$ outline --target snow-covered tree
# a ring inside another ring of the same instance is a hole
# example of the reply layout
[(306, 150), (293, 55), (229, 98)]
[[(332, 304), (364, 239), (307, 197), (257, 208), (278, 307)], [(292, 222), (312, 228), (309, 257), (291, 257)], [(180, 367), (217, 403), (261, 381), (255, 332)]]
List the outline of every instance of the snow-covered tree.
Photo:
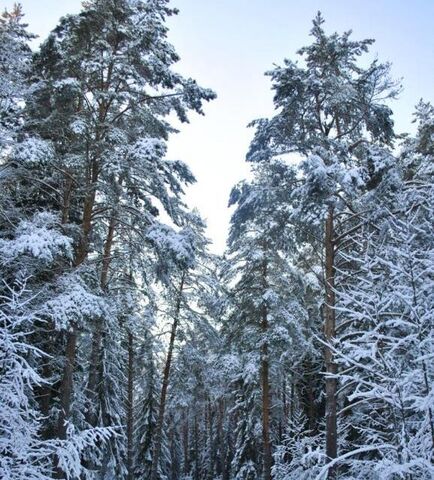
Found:
[(163, 296), (166, 314), (169, 320), (170, 336), (164, 366), (159, 404), (158, 421), (154, 441), (151, 480), (159, 479), (160, 458), (165, 418), (166, 404), (175, 349), (178, 337), (185, 335), (189, 328), (196, 323), (201, 322), (203, 314), (195, 309), (203, 307), (207, 298), (215, 287), (212, 278), (212, 261), (211, 256), (207, 250), (209, 242), (204, 233), (205, 225), (197, 213), (193, 212), (185, 216), (187, 221), (184, 227), (177, 231), (165, 225), (155, 225), (149, 229), (147, 236), (153, 244), (159, 257), (157, 265), (158, 275), (163, 287)]
[(392, 197), (378, 204), (382, 214), (375, 228), (367, 228), (359, 234), (356, 245), (346, 253), (345, 258), (354, 265), (357, 273), (345, 287), (337, 290), (337, 313), (345, 317), (345, 324), (334, 347), (341, 367), (342, 382), (348, 393), (348, 404), (342, 409), (351, 426), (350, 443), (341, 461), (349, 478), (431, 478), (433, 474), (432, 462), (434, 433), (432, 398), (433, 373), (432, 368), (432, 309), (432, 245), (433, 223), (432, 207), (433, 185), (432, 154), (433, 109), (430, 105), (421, 103), (418, 108), (419, 129), (416, 139), (407, 139), (395, 174), (397, 189)]
[[(275, 403), (277, 396), (272, 400), (273, 377), (278, 375), (278, 366), (284, 357), (294, 359), (303, 348), (308, 319), (307, 313), (300, 294), (304, 289), (303, 281), (294, 265), (288, 262), (288, 256), (290, 240), (294, 233), (291, 228), (287, 228), (289, 210), (285, 201), (288, 185), (295, 181), (294, 172), (281, 161), (277, 160), (265, 165), (258, 165), (255, 170), (255, 179), (250, 183), (243, 183), (232, 190), (231, 203), (238, 205), (232, 217), (229, 245), (228, 261), (232, 265), (228, 270), (227, 281), (232, 284), (226, 336), (239, 355), (247, 354), (251, 356), (249, 364), (255, 357), (258, 363), (256, 367), (260, 378), (257, 383), (261, 390), (262, 446), (262, 461), (257, 455), (255, 469), (259, 471), (259, 465), (262, 464), (264, 478), (271, 478), (272, 450), (272, 431), (273, 415), (271, 404)], [(235, 453), (234, 461), (239, 460), (239, 455)]]
[(20, 5), (16, 3), (11, 11), (4, 10), (0, 18), (0, 149), (6, 148), (14, 142), (17, 133), (22, 125), (22, 115), (23, 103), (29, 93), (28, 77), (31, 61), (31, 51), (28, 42), (35, 37), (27, 31), (27, 26), (23, 21), (23, 13)]
[(0, 451), (0, 477), (6, 479), (19, 480), (24, 477), (34, 480), (46, 480), (50, 478), (51, 466), (50, 456), (52, 452), (49, 447), (40, 437), (40, 414), (34, 401), (34, 388), (44, 381), (32, 365), (32, 356), (39, 360), (44, 354), (31, 346), (27, 338), (32, 332), (33, 324), (36, 320), (35, 315), (29, 305), (32, 300), (26, 291), (25, 282), (12, 288), (3, 284), (1, 299), (0, 320)]
[[(396, 95), (396, 86), (389, 78), (389, 64), (382, 64), (375, 60), (365, 68), (360, 66), (359, 57), (367, 51), (373, 40), (353, 41), (350, 33), (326, 35), (322, 16), (318, 14), (314, 20), (311, 32), (313, 43), (299, 50), (303, 65), (287, 60), (282, 67), (277, 67), (269, 73), (273, 83), (274, 101), (277, 112), (274, 117), (253, 122), (256, 132), (248, 154), (248, 161), (266, 164), (271, 159), (284, 156), (298, 161), (296, 180), (288, 192), (288, 202), (291, 206), (290, 221), (297, 225), (299, 242), (312, 242), (320, 253), (323, 269), (324, 301), (323, 305), (325, 346), (324, 359), (326, 374), (326, 457), (332, 461), (338, 454), (337, 417), (338, 400), (337, 395), (336, 366), (329, 343), (336, 336), (335, 289), (339, 281), (336, 274), (338, 253), (352, 237), (353, 233), (367, 222), (359, 200), (366, 192), (379, 187), (383, 172), (389, 168), (393, 158), (388, 150), (394, 138), (391, 110), (384, 102)], [(332, 463), (329, 472), (329, 479), (336, 474)]]

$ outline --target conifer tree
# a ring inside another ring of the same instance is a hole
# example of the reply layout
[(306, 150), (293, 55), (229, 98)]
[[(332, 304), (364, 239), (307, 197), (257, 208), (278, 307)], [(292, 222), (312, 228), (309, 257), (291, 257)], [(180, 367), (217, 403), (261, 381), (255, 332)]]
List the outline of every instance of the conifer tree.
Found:
[[(389, 194), (376, 197), (377, 220), (376, 228), (368, 227), (359, 232), (356, 245), (345, 255), (347, 261), (356, 266), (357, 275), (337, 291), (338, 301), (337, 313), (345, 315), (346, 323), (335, 346), (337, 358), (342, 367), (342, 385), (348, 389), (348, 405), (344, 408), (352, 428), (351, 443), (342, 462), (354, 478), (393, 478), (398, 475), (413, 478), (430, 478), (432, 471), (431, 461), (433, 449), (433, 414), (431, 404), (432, 365), (426, 360), (432, 356), (431, 288), (430, 269), (431, 248), (429, 239), (432, 231), (432, 169), (430, 165), (432, 153), (432, 141), (428, 139), (433, 128), (431, 105), (421, 103), (418, 108), (419, 130), (416, 138), (407, 140), (396, 168), (390, 172), (389, 183), (395, 187)], [(364, 247), (360, 255), (360, 244)]]
[[(322, 15), (318, 14), (314, 20), (311, 32), (313, 44), (298, 50), (305, 67), (286, 59), (283, 66), (269, 72), (275, 93), (274, 102), (278, 113), (269, 120), (263, 119), (253, 122), (256, 132), (247, 159), (252, 162), (266, 162), (277, 156), (296, 154), (301, 158), (299, 165), (301, 181), (288, 191), (288, 201), (293, 206), (292, 219), (300, 225), (301, 241), (303, 233), (321, 239), (320, 246), (323, 252), (324, 280), (324, 333), (325, 337), (324, 358), (326, 374), (326, 456), (330, 462), (338, 455), (337, 420), (337, 396), (336, 365), (330, 345), (336, 335), (335, 292), (337, 286), (336, 263), (338, 251), (358, 228), (366, 222), (358, 206), (360, 196), (377, 186), (384, 165), (390, 157), (387, 150), (394, 137), (391, 110), (385, 104), (386, 100), (395, 96), (398, 89), (389, 77), (389, 65), (375, 61), (365, 68), (358, 66), (359, 57), (367, 51), (373, 40), (354, 41), (350, 39), (351, 32), (328, 35), (324, 32)], [(330, 466), (329, 479), (336, 475), (335, 468)]]
[[(104, 2), (95, 0), (85, 3), (81, 14), (64, 17), (42, 47), (35, 60), (34, 74), (37, 78), (34, 99), (29, 106), (28, 130), (50, 142), (54, 151), (53, 160), (44, 166), (43, 176), (50, 172), (50, 184), (60, 185), (55, 202), (58, 209), (61, 205), (62, 221), (74, 236), (73, 268), (79, 272), (86, 272), (89, 257), (97, 259), (99, 282), (87, 282), (87, 287), (101, 298), (107, 297), (109, 273), (114, 252), (123, 252), (115, 247), (124, 235), (143, 237), (145, 228), (151, 224), (158, 213), (155, 203), (156, 198), (176, 223), (180, 221), (178, 204), (183, 184), (192, 182), (194, 178), (185, 165), (177, 161), (165, 161), (165, 141), (172, 129), (163, 118), (174, 110), (182, 121), (186, 121), (188, 108), (201, 112), (202, 101), (214, 98), (213, 92), (199, 88), (193, 80), (185, 79), (172, 71), (172, 64), (179, 59), (166, 38), (165, 18), (177, 12), (167, 7), (167, 2), (138, 2), (129, 0)], [(86, 324), (69, 323), (65, 331), (65, 363), (59, 388), (60, 410), (57, 433), (60, 438), (64, 438), (73, 400), (77, 350), (80, 346), (80, 333), (83, 328), (92, 332), (91, 364), (98, 367), (89, 370), (86, 391), (88, 406), (87, 423), (95, 427), (99, 421), (98, 412), (106, 401), (97, 390), (105, 366), (101, 364), (105, 354), (104, 333), (109, 327), (106, 323), (108, 313), (90, 319)]]

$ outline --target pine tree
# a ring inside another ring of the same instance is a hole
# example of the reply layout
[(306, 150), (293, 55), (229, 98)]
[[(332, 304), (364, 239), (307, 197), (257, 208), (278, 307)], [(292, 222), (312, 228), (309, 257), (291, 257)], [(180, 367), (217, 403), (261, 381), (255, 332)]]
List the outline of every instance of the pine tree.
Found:
[[(187, 121), (187, 109), (193, 109), (201, 113), (202, 101), (214, 98), (213, 92), (200, 88), (192, 79), (185, 79), (171, 70), (172, 64), (179, 59), (167, 39), (166, 17), (176, 13), (164, 2), (138, 2), (126, 0), (119, 2), (87, 1), (81, 14), (64, 17), (35, 57), (34, 74), (37, 79), (32, 102), (28, 107), (27, 130), (50, 143), (54, 153), (52, 160), (44, 165), (44, 170), (33, 169), (32, 173), (50, 185), (56, 185), (54, 198), (38, 191), (39, 200), (61, 209), (62, 221), (74, 237), (73, 267), (92, 293), (106, 302), (114, 285), (109, 285), (113, 256), (126, 253), (120, 247), (122, 239), (129, 236), (135, 256), (144, 254), (136, 248), (143, 239), (143, 230), (153, 223), (158, 214), (155, 199), (161, 204), (175, 223), (180, 221), (179, 199), (183, 184), (191, 183), (195, 179), (182, 162), (165, 160), (165, 141), (172, 129), (163, 118), (174, 110), (182, 121)], [(104, 385), (102, 373), (108, 369), (109, 345), (115, 338), (104, 335), (110, 328), (108, 320), (113, 314), (113, 305), (109, 300), (105, 312), (87, 319), (85, 323), (69, 322), (59, 343), (65, 343), (65, 362), (59, 389), (60, 406), (57, 436), (65, 438), (67, 423), (73, 415), (74, 378), (82, 344), (81, 332), (90, 331), (92, 336), (90, 366), (86, 387), (87, 425), (111, 425), (113, 417), (100, 414), (109, 400), (99, 386)], [(96, 272), (90, 265), (95, 257), (98, 263)], [(113, 348), (121, 343), (114, 341)]]
[[(373, 40), (354, 41), (350, 39), (350, 33), (326, 35), (323, 26), (323, 19), (319, 13), (314, 20), (311, 32), (313, 43), (298, 52), (305, 62), (304, 67), (285, 59), (285, 64), (268, 73), (272, 79), (275, 93), (274, 102), (278, 113), (269, 120), (255, 120), (256, 133), (247, 158), (252, 162), (266, 162), (277, 156), (296, 155), (302, 159), (299, 164), (300, 180), (287, 194), (293, 210), (290, 218), (300, 226), (300, 241), (307, 236), (320, 239), (319, 247), (323, 252), (324, 280), (324, 333), (325, 337), (324, 358), (326, 373), (326, 455), (330, 462), (337, 456), (337, 396), (336, 365), (330, 345), (336, 334), (335, 291), (337, 287), (336, 262), (338, 251), (358, 228), (366, 222), (358, 205), (358, 198), (365, 192), (375, 188), (381, 177), (382, 167), (390, 157), (387, 149), (394, 137), (391, 110), (383, 103), (396, 95), (397, 89), (389, 77), (389, 65), (374, 61), (365, 69), (356, 64), (360, 56), (367, 51)], [(333, 478), (337, 473), (331, 465), (328, 478)]]
[(261, 406), (262, 428), (262, 459), (264, 479), (271, 478), (272, 452), (272, 403), (270, 390), (277, 365), (286, 350), (298, 351), (304, 343), (302, 326), (307, 319), (305, 308), (294, 293), (297, 288), (303, 289), (302, 281), (296, 273), (296, 269), (288, 261), (286, 248), (293, 232), (285, 227), (288, 217), (288, 210), (284, 201), (287, 185), (294, 181), (293, 172), (280, 161), (275, 161), (264, 167), (260, 165), (256, 168), (254, 181), (249, 184), (243, 183), (232, 191), (231, 202), (237, 204), (232, 220), (229, 242), (229, 258), (232, 266), (229, 270), (228, 281), (234, 284), (231, 293), (233, 300), (229, 316), (231, 324), (230, 332), (226, 333), (240, 354), (247, 352), (258, 356), (260, 363)]
[(158, 418), (153, 449), (151, 480), (159, 479), (159, 467), (167, 398), (175, 346), (179, 332), (183, 326), (199, 320), (193, 308), (194, 303), (200, 304), (202, 293), (210, 288), (208, 284), (208, 276), (204, 270), (210, 258), (207, 249), (208, 241), (204, 234), (205, 225), (196, 212), (194, 212), (186, 216), (188, 223), (178, 232), (164, 225), (155, 226), (149, 230), (148, 235), (159, 255), (160, 261), (158, 266), (159, 276), (164, 285), (168, 312), (170, 320), (170, 337), (163, 371)]
[(31, 52), (28, 41), (36, 37), (27, 31), (27, 26), (23, 21), (24, 16), (20, 5), (16, 3), (11, 11), (5, 10), (0, 18), (0, 146), (2, 150), (13, 143), (22, 124), (22, 104), (29, 94), (28, 74), (30, 69), (31, 59)]
[(395, 186), (392, 194), (377, 198), (378, 216), (375, 229), (369, 227), (359, 234), (357, 245), (364, 245), (362, 255), (356, 247), (346, 254), (346, 260), (355, 264), (357, 275), (347, 282), (347, 287), (338, 290), (338, 311), (345, 314), (346, 324), (335, 347), (342, 370), (342, 384), (347, 387), (349, 404), (345, 407), (352, 429), (353, 442), (344, 456), (343, 464), (347, 463), (348, 474), (354, 478), (394, 478), (398, 476), (413, 478), (428, 478), (432, 477), (433, 427), (433, 414), (430, 400), (432, 371), (427, 359), (432, 355), (431, 285), (430, 268), (432, 253), (430, 237), (432, 230), (432, 169), (430, 165), (432, 153), (432, 142), (428, 139), (433, 127), (432, 106), (420, 103), (418, 111), (420, 126), (416, 139), (407, 140), (396, 170), (391, 171), (389, 183)]

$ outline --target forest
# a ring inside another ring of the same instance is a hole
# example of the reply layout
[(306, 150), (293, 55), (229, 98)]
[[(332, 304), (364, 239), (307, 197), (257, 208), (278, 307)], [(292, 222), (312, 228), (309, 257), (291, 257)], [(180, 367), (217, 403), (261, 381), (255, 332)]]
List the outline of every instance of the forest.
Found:
[(205, 105), (217, 97), (213, 90), (177, 73), (178, 54), (168, 39), (168, 18), (179, 13), (165, 0), (85, 0), (81, 12), (64, 16), (36, 51), (29, 48), (33, 36), (20, 5), (3, 13), (0, 25), (0, 480), (433, 480), (434, 471), (434, 107), (423, 99), (414, 107), (415, 134), (396, 134), (392, 114), (402, 85), (393, 79), (390, 63), (366, 59), (374, 40), (354, 40), (352, 32), (330, 33), (320, 12), (312, 20), (309, 44), (267, 72), (274, 99), (274, 115), (251, 120), (252, 141), (245, 157), (252, 175), (233, 187), (228, 203), (233, 210), (225, 253), (213, 254), (201, 214), (187, 205), (184, 192), (196, 179), (186, 162), (167, 159), (167, 140), (195, 113), (203, 114)]

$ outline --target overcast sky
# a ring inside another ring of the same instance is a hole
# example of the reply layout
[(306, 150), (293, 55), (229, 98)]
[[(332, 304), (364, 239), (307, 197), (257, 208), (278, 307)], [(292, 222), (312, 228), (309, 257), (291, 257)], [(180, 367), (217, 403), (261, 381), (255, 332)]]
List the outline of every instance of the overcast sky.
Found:
[[(180, 126), (180, 133), (169, 142), (169, 157), (183, 160), (191, 167), (199, 182), (188, 190), (188, 205), (197, 207), (208, 222), (208, 235), (214, 242), (214, 251), (221, 252), (224, 247), (230, 213), (227, 207), (227, 199), (232, 186), (247, 175), (248, 169), (244, 159), (253, 132), (245, 126), (254, 118), (269, 116), (273, 110), (269, 79), (262, 74), (286, 58), (294, 59), (297, 49), (308, 43), (312, 19), (318, 10), (322, 11), (326, 21), (327, 32), (353, 30), (355, 39), (376, 38), (372, 51), (382, 61), (391, 61), (394, 78), (402, 78), (404, 90), (393, 106), (397, 131), (415, 131), (411, 123), (414, 106), (420, 98), (434, 101), (434, 36), (433, 32), (434, 0), (173, 0), (172, 5), (180, 9), (180, 14), (170, 20), (170, 40), (182, 58), (177, 68), (180, 73), (193, 77), (203, 86), (214, 88), (219, 98), (205, 107), (206, 117), (192, 115), (190, 124)], [(30, 30), (44, 39), (63, 14), (79, 12), (81, 0), (21, 0)], [(2, 8), (10, 6), (15, 2), (0, 0)]]

